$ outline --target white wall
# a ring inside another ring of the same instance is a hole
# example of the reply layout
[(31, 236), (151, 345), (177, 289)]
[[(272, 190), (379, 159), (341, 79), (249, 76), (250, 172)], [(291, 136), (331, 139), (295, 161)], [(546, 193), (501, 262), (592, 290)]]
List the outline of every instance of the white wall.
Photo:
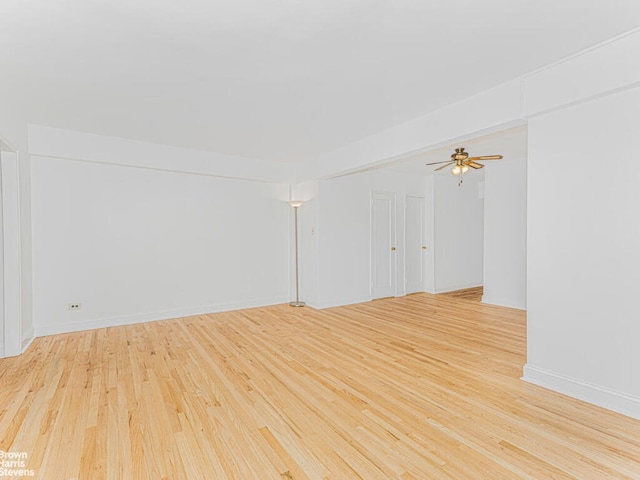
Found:
[(18, 235), (20, 272), (19, 287), (20, 304), (18, 316), (10, 321), (17, 322), (15, 326), (20, 333), (22, 351), (30, 344), (34, 337), (34, 331), (32, 317), (32, 304), (33, 300), (32, 283), (32, 261), (31, 202), (30, 166), (30, 159), (28, 153), (28, 141), (27, 126), (24, 113), (21, 107), (19, 99), (14, 96), (12, 91), (0, 90), (0, 137), (10, 146), (10, 150), (16, 153), (18, 162), (19, 202), (19, 232), (14, 232)]
[(640, 163), (636, 160), (640, 145), (640, 88), (636, 87), (531, 119), (529, 127), (528, 325), (528, 357), (524, 375), (526, 379), (640, 418), (640, 327), (637, 298), (640, 281), (640, 227), (636, 207), (640, 202)]
[(484, 201), (479, 195), (479, 184), (484, 178), (482, 171), (471, 171), (464, 175), (463, 184), (458, 187), (458, 177), (450, 174), (434, 174), (434, 270), (435, 292), (444, 292), (473, 287), (482, 285), (483, 275), (483, 235)]
[(637, 321), (637, 296), (640, 232), (634, 209), (640, 200), (637, 186), (640, 179), (640, 164), (635, 160), (640, 143), (640, 71), (637, 60), (640, 49), (640, 31), (630, 34), (525, 77), (525, 112), (533, 117), (529, 120), (527, 262), (528, 356), (524, 379), (640, 419), (640, 325)]
[[(319, 262), (319, 248), (318, 233), (320, 200), (319, 195), (318, 182), (308, 182), (294, 190), (291, 195), (292, 199), (301, 199), (306, 201), (299, 210), (300, 273), (300, 299), (312, 305), (318, 304), (319, 276), (318, 266)], [(293, 278), (292, 279), (291, 299), (295, 297)]]
[(424, 196), (424, 181), (422, 177), (388, 172), (377, 171), (356, 174), (320, 181), (318, 187), (318, 224), (316, 228), (317, 244), (318, 293), (312, 304), (317, 307), (325, 307), (371, 300), (371, 256), (370, 243), (371, 239), (370, 220), (372, 190), (397, 193), (396, 207), (397, 251), (398, 262), (397, 277), (397, 295), (404, 295), (404, 266), (402, 261), (404, 238), (404, 199), (406, 195)]
[(229, 178), (237, 178), (276, 183), (293, 181), (295, 170), (294, 165), (256, 159), (157, 144), (31, 124), (28, 127), (29, 143), (29, 154), (34, 155), (47, 156), (121, 165), (125, 165), (179, 172), (201, 174)]
[(527, 173), (526, 158), (505, 159), (498, 162), (492, 162), (485, 168), (484, 197), (484, 264), (483, 285), (484, 289), (482, 302), (526, 310), (526, 257)]
[(2, 328), (3, 332), (1, 336), (2, 344), (1, 356), (15, 356), (22, 352), (24, 335), (21, 319), (21, 273), (20, 238), (19, 166), (16, 152), (0, 151), (1, 190), (0, 217), (2, 230), (0, 246), (2, 247), (1, 260), (2, 289), (0, 293), (2, 297)]
[(436, 293), (435, 270), (435, 179), (435, 175), (428, 175), (424, 177), (425, 205), (425, 244), (427, 247), (425, 258), (424, 270), (425, 276), (425, 292), (432, 293)]
[[(8, 252), (4, 245), (4, 236), (10, 233), (6, 225), (5, 215), (4, 211), (6, 208), (5, 203), (6, 191), (3, 187), (0, 192), (0, 225), (2, 225), (2, 230), (0, 236), (0, 358), (5, 357), (5, 329), (16, 329), (16, 325), (20, 325), (18, 318), (13, 322), (6, 320), (7, 316), (5, 306), (5, 298), (7, 295), (5, 291), (5, 286), (7, 283), (4, 278), (8, 276), (6, 271), (4, 258)], [(7, 151), (3, 151), (4, 145), (0, 139), (0, 183), (4, 180), (6, 175), (2, 166), (4, 162), (4, 158), (7, 154)]]
[(623, 89), (640, 82), (640, 64), (637, 60), (640, 49), (640, 29), (634, 30), (588, 50), (531, 73), (523, 78), (524, 92), (523, 107), (525, 115), (530, 116), (536, 115)]
[[(288, 192), (281, 185), (35, 156), (33, 160), (33, 197), (35, 324), (38, 335), (259, 305), (284, 302), (288, 299), (289, 275), (290, 208), (285, 202)], [(73, 302), (82, 302), (82, 310), (72, 312), (66, 307)]]

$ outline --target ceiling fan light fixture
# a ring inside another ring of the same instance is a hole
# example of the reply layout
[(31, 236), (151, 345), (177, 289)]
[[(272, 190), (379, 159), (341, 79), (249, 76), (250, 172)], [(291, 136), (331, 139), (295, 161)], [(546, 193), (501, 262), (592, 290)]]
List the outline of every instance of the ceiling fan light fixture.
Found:
[(501, 155), (494, 155), (470, 157), (463, 147), (459, 147), (455, 149), (455, 153), (451, 155), (450, 160), (427, 163), (426, 166), (437, 165), (441, 165), (433, 170), (433, 172), (437, 172), (446, 168), (452, 165), (451, 174), (459, 176), (458, 186), (462, 186), (462, 175), (468, 171), (470, 167), (474, 169), (481, 169), (485, 165), (477, 161), (494, 160), (498, 160), (504, 157)]

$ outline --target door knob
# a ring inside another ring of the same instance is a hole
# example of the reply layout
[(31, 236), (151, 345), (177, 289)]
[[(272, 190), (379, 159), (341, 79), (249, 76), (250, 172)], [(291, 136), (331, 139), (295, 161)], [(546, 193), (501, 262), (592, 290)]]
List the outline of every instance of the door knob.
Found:
[(396, 247), (391, 247), (391, 251), (396, 251)]
[(422, 249), (425, 250), (428, 248), (426, 246), (422, 246)]

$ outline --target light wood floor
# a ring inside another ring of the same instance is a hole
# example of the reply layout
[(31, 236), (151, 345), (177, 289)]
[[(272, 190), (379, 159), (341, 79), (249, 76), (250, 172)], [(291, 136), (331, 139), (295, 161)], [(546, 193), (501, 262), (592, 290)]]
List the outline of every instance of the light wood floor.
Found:
[(26, 466), (43, 479), (286, 479), (582, 479), (640, 479), (640, 422), (539, 388), (519, 380), (525, 359), (525, 313), (441, 296), (419, 294), (326, 310), (277, 306), (39, 338), (22, 357), (0, 360), (0, 450), (27, 453)]
[(480, 287), (475, 287), (459, 290), (444, 293), (440, 294), (443, 295), (458, 299), (465, 300), (480, 302), (482, 300), (483, 290), (483, 286), (478, 286)]

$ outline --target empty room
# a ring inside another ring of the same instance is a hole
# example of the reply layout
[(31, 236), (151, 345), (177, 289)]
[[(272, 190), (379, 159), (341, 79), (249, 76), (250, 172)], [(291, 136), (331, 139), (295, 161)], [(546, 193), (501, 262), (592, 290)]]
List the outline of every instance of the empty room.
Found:
[(640, 2), (633, 0), (540, 2), (488, 1), (204, 1), (2, 0), (0, 8), (0, 477), (54, 480), (137, 479), (462, 479), (640, 479), (640, 324), (636, 298), (640, 280), (640, 160)]

